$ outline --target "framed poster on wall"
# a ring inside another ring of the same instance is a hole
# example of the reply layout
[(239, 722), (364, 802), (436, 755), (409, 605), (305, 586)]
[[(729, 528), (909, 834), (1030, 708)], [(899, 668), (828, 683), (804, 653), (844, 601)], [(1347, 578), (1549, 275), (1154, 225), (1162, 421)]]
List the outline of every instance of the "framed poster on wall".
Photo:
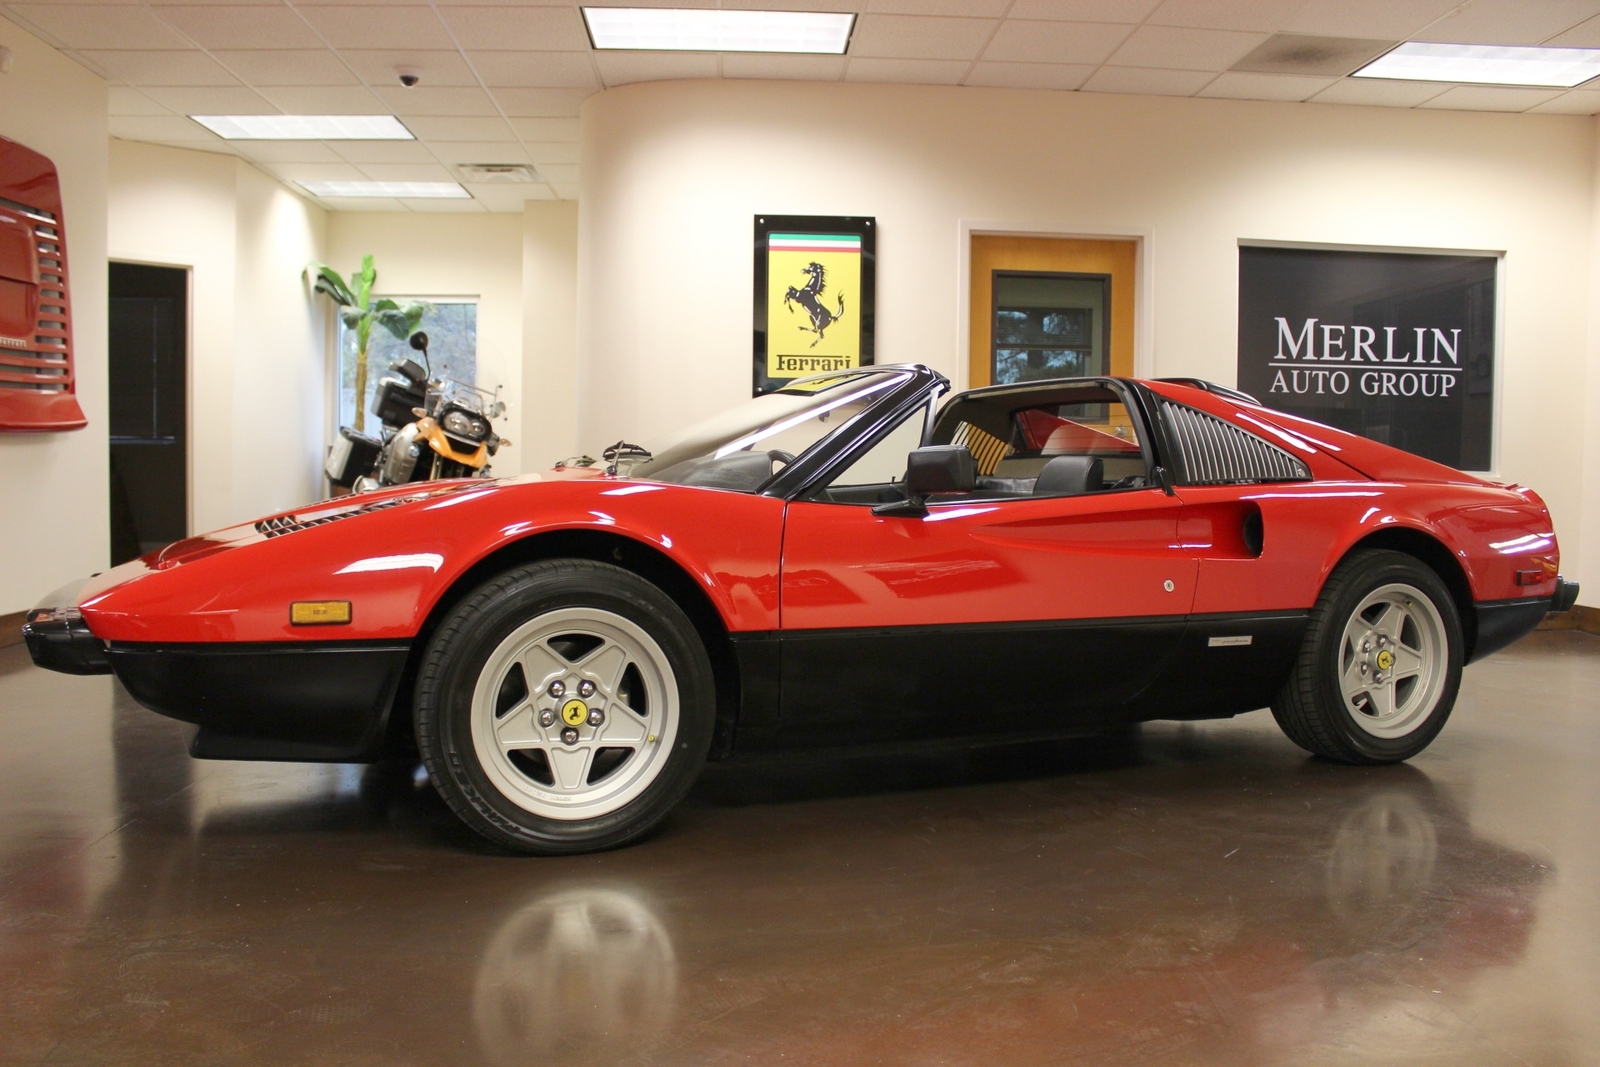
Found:
[(875, 219), (863, 217), (791, 216), (759, 215), (754, 225), (753, 396), (770, 392), (799, 377), (872, 364), (875, 280)]
[(1493, 461), (1494, 397), (1496, 385), (1496, 282), (1499, 257), (1241, 245), (1239, 265), (1238, 385), (1269, 406), (1326, 423), (1464, 470), (1489, 471)]

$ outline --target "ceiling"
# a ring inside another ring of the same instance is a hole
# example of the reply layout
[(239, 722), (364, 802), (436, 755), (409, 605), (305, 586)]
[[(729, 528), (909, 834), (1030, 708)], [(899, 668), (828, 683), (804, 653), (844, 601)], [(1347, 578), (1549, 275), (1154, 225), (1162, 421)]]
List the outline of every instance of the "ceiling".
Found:
[[(1600, 47), (1600, 0), (722, 0), (598, 0), (611, 6), (738, 7), (860, 12), (847, 56), (593, 51), (576, 4), (440, 0), (367, 4), (335, 0), (165, 0), (0, 2), (0, 13), (48, 41), (110, 82), (110, 132), (125, 139), (237, 154), (282, 180), (455, 181), (463, 163), (533, 163), (542, 181), (531, 184), (470, 184), (473, 200), (321, 199), (334, 210), (520, 211), (525, 199), (575, 199), (578, 194), (578, 109), (583, 98), (605, 87), (640, 81), (682, 78), (766, 78), (984, 86), (1512, 112), (1600, 113), (1600, 90), (1581, 87), (1571, 91), (1371, 80), (1299, 73), (1262, 73), (1252, 57), (1277, 34), (1366, 39), (1375, 46), (1403, 40)], [(188, 119), (188, 114), (397, 114), (417, 137), (415, 142), (225, 142)], [(422, 83), (408, 90), (397, 84), (400, 65), (418, 68)]]

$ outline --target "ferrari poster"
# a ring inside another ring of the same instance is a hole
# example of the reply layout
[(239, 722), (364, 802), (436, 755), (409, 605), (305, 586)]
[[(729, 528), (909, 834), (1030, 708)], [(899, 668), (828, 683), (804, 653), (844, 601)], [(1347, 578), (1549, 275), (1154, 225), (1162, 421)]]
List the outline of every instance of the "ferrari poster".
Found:
[(840, 371), (872, 363), (873, 270), (875, 261), (874, 220), (868, 218), (757, 216), (755, 232), (756, 273), (753, 392), (757, 395), (783, 387), (787, 381), (821, 372)]

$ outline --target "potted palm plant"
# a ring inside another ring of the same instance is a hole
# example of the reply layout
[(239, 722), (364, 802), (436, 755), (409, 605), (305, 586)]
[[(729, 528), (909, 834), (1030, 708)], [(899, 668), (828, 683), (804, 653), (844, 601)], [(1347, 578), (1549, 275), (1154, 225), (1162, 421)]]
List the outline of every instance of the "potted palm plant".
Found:
[(336, 271), (325, 264), (313, 262), (305, 270), (306, 276), (315, 276), (314, 291), (324, 293), (339, 306), (341, 318), (346, 328), (355, 331), (357, 350), (355, 373), (355, 406), (354, 429), (364, 433), (365, 393), (368, 376), (368, 347), (373, 324), (379, 324), (399, 340), (406, 340), (416, 329), (427, 308), (426, 304), (414, 301), (401, 304), (390, 298), (371, 299), (376, 276), (374, 257), (370, 254), (363, 257), (360, 271), (352, 274), (348, 282)]

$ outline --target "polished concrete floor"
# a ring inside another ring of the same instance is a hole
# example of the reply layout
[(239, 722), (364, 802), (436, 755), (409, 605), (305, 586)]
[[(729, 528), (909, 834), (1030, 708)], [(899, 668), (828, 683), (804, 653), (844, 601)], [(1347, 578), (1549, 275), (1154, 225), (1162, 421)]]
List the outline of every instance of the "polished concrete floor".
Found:
[(1134, 738), (954, 757), (777, 762), (711, 768), (690, 800), (646, 843), (611, 854), (556, 860), (502, 856), (471, 837), (409, 768), (202, 763), (186, 757), (184, 727), (138, 709), (106, 678), (67, 678), (32, 669), (19, 647), (0, 651), (0, 1063), (209, 1065), (932, 1064), (1325, 1064), (1600, 1064), (1600, 637), (1548, 632), (1469, 670), (1454, 719), (1431, 750), (1408, 766), (1360, 770), (1307, 759), (1260, 713), (1198, 727), (1156, 723)]

